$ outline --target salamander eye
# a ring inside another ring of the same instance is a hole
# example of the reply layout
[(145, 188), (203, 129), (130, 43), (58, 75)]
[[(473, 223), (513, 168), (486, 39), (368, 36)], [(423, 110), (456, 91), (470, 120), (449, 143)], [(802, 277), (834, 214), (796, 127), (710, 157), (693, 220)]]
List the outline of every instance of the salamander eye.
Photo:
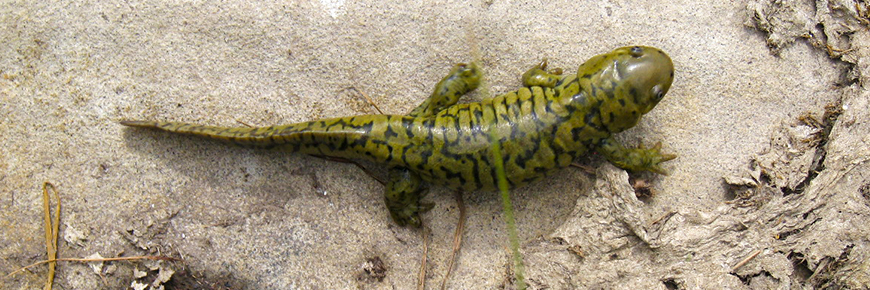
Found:
[(643, 55), (643, 50), (642, 48), (638, 46), (635, 46), (630, 49), (630, 53), (632, 57), (637, 58)]
[(664, 93), (660, 87), (661, 86), (654, 86), (652, 90), (652, 93), (655, 99), (656, 100), (660, 100), (663, 98), (664, 94)]

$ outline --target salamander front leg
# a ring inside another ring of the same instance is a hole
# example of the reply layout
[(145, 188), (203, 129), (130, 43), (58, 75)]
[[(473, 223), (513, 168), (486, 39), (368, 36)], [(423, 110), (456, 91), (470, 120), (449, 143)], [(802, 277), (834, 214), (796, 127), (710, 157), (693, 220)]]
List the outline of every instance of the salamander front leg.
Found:
[(475, 89), (479, 86), (482, 75), (481, 70), (473, 63), (467, 64), (461, 63), (454, 66), (449, 74), (442, 79), (436, 86), (432, 94), (422, 103), (410, 112), (409, 116), (417, 117), (434, 115), (444, 108), (454, 105), (459, 99), (463, 95)]
[(660, 167), (660, 163), (674, 159), (678, 156), (673, 154), (660, 153), (661, 143), (658, 143), (651, 148), (645, 148), (642, 144), (635, 148), (625, 148), (612, 137), (603, 140), (596, 150), (603, 155), (612, 163), (618, 167), (632, 171), (649, 171), (667, 176), (667, 171)]
[(562, 69), (558, 68), (547, 71), (548, 62), (545, 57), (540, 63), (524, 73), (522, 77), (523, 85), (527, 87), (536, 86), (555, 88), (556, 83), (561, 79)]

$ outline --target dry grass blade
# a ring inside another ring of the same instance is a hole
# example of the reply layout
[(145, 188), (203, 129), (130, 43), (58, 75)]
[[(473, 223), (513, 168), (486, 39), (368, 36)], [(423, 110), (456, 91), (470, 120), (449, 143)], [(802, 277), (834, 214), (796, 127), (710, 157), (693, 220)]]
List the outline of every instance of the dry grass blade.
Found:
[(418, 276), (418, 285), (417, 290), (425, 290), (425, 276), (427, 260), (428, 252), (428, 230), (424, 225), (422, 229), (423, 233), (423, 253), (422, 257), (421, 264)]
[[(57, 256), (57, 250), (60, 212), (61, 202), (59, 198), (59, 195), (53, 184), (46, 182), (43, 185), (43, 205), (45, 229), (45, 241), (48, 261), (56, 260)], [(52, 289), (52, 286), (55, 275), (56, 267), (56, 262), (49, 262), (49, 266), (47, 278), (44, 288), (46, 290)], [(56, 204), (54, 220), (51, 219), (49, 188), (55, 193)]]
[[(47, 280), (44, 289), (48, 290), (52, 289), (53, 281), (55, 276), (57, 261), (77, 262), (97, 262), (114, 261), (137, 260), (152, 260), (183, 261), (179, 259), (161, 256), (142, 256), (130, 257), (108, 258), (82, 259), (76, 258), (57, 258), (57, 250), (59, 231), (59, 226), (61, 203), (58, 192), (53, 184), (46, 182), (43, 185), (43, 204), (46, 244), (47, 260), (39, 261), (21, 268), (6, 275), (1, 279), (6, 279), (17, 273), (24, 271), (30, 268), (45, 264), (49, 265)], [(54, 219), (51, 216), (50, 203), (51, 199), (49, 194), (49, 190), (54, 191), (56, 202)]]

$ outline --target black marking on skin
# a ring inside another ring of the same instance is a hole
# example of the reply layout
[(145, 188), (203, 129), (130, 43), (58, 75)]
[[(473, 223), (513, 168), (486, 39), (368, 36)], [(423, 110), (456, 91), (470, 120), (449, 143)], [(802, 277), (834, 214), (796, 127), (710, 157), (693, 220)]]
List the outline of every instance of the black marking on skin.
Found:
[[(442, 123), (443, 127), (442, 132), (443, 136), (443, 140), (445, 144), (444, 148), (451, 146), (455, 146), (459, 145), (461, 134), (462, 136), (462, 131), (458, 121), (453, 115), (449, 115), (445, 114), (446, 115), (442, 115), (442, 120), (450, 122), (448, 123)], [(453, 130), (457, 134), (456, 138), (452, 140), (448, 140), (448, 136), (451, 132), (448, 131)], [(452, 127), (452, 129), (448, 129), (448, 126)]]
[[(357, 139), (352, 141), (351, 145), (356, 146), (358, 146), (364, 149), (368, 142), (369, 136), (365, 135), (360, 135)], [(330, 142), (325, 145), (329, 146), (332, 145), (333, 142)], [(367, 152), (365, 152), (369, 155), (371, 154)]]
[(554, 116), (558, 116), (552, 108), (552, 100), (547, 99), (545, 98), (546, 103), (544, 105), (543, 103), (543, 108), (546, 113)]
[(600, 118), (599, 117), (596, 123), (595, 120), (600, 114), (600, 112), (598, 107), (593, 107), (595, 108), (590, 108), (590, 110), (584, 117), (584, 121), (586, 125), (600, 132), (606, 132), (606, 130), (601, 122)]
[[(340, 142), (340, 144), (337, 149), (333, 148), (329, 148), (334, 151), (336, 150), (340, 150), (343, 151), (348, 149), (349, 143), (348, 144), (346, 137), (344, 140)], [(331, 147), (335, 142), (329, 142), (327, 146), (329, 146)]]
[(472, 115), (473, 115), (475, 120), (477, 124), (480, 124), (483, 119), (483, 112), (482, 108), (479, 108), (476, 110), (471, 111)]
[(469, 159), (472, 163), (472, 175), (474, 179), (475, 190), (478, 190), (482, 188), (482, 187), (479, 175), (480, 174), (479, 169), (479, 161), (475, 158), (472, 156), (470, 156)]
[(642, 105), (642, 104), (639, 99), (640, 95), (636, 89), (636, 88), (633, 87), (629, 89), (629, 94), (630, 94), (634, 104), (637, 105)]
[(394, 155), (393, 150), (394, 152), (394, 147), (388, 144), (386, 144), (387, 149), (389, 153), (387, 155), (385, 162), (389, 162), (393, 160)]
[(451, 170), (447, 168), (442, 165), (443, 166), (439, 166), (441, 171), (445, 173), (445, 177), (449, 180), (453, 180), (458, 179), (460, 185), (466, 183), (466, 179), (462, 176), (461, 172), (456, 172)]
[(511, 121), (511, 119), (508, 115), (504, 113), (500, 113), (499, 116), (500, 118), (501, 116), (502, 120), (509, 121), (507, 122)]
[(419, 154), (420, 154), (421, 159), (419, 164), (417, 164), (417, 168), (422, 171), (429, 162), (430, 157), (433, 155), (433, 150), (420, 150)]
[[(457, 160), (461, 158), (461, 154), (457, 154), (450, 151), (451, 147), (446, 145), (442, 147), (441, 148), (440, 152), (442, 156), (450, 160)], [(458, 146), (454, 146), (451, 148), (455, 148)]]
[(409, 119), (411, 120), (403, 120), (402, 122), (402, 126), (405, 130), (406, 135), (409, 139), (413, 139), (416, 135), (414, 133), (415, 126), (413, 126), (414, 119)]
[(425, 120), (424, 120), (422, 124), (424, 128), (426, 136), (425, 134), (425, 139), (428, 145), (429, 144), (433, 144), (434, 142), (434, 134), (433, 129), (434, 120), (430, 118)]
[(597, 107), (595, 108), (590, 108), (589, 110), (584, 117), (584, 123), (588, 125), (593, 125), (594, 118), (598, 116), (598, 109)]
[(531, 140), (535, 146), (528, 148), (521, 153), (514, 153), (514, 163), (521, 168), (526, 168), (526, 164), (529, 160), (533, 159), (535, 154), (540, 148), (540, 141), (538, 138), (534, 138)]
[(465, 135), (465, 130), (462, 129), (462, 125), (458, 116), (459, 115), (454, 115), (452, 116), (452, 120), (451, 122), (453, 123), (456, 136), (455, 141), (457, 143), (459, 143), (464, 135)]
[[(563, 85), (560, 85), (556, 86), (554, 93), (555, 93), (555, 97), (559, 97), (564, 89), (565, 89), (573, 85), (577, 85), (579, 88), (579, 80), (576, 76), (570, 79), (572, 80), (568, 82)], [(563, 81), (569, 77), (567, 77), (562, 79)]]
[(563, 83), (565, 81), (566, 77), (562, 77), (558, 79), (555, 84), (554, 87), (560, 87)]
[[(575, 137), (572, 139), (577, 139), (586, 127), (587, 126), (582, 126), (578, 127), (575, 127), (571, 129), (571, 135)], [(564, 153), (564, 152), (560, 147), (559, 150), (553, 150), (555, 151), (553, 152), (558, 151), (557, 153)], [(559, 154), (555, 155), (558, 156)]]
[(621, 106), (624, 107), (626, 106), (626, 103), (624, 99), (623, 98), (619, 98), (618, 101)]
[[(369, 135), (372, 130), (374, 122), (374, 120), (370, 120), (370, 121), (363, 123), (357, 126), (349, 126), (347, 127), (362, 129), (363, 131), (361, 135)], [(339, 120), (342, 121), (343, 123), (343, 120)]]
[(384, 136), (386, 139), (398, 137), (398, 133), (395, 132), (392, 127), (394, 127), (388, 123), (387, 127), (385, 131)]

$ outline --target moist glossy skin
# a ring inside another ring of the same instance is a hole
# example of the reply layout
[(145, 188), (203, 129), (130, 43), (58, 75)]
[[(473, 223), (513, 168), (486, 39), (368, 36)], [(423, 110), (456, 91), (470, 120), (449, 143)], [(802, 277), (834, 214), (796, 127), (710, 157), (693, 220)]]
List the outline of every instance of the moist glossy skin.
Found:
[(636, 171), (646, 170), (664, 174), (658, 163), (673, 159), (674, 155), (659, 153), (659, 147), (627, 149), (610, 137), (635, 125), (643, 114), (649, 112), (667, 92), (673, 79), (673, 64), (665, 53), (653, 47), (631, 46), (618, 49), (589, 59), (579, 67), (576, 74), (561, 75), (546, 71), (546, 61), (523, 74), (524, 88), (475, 103), (455, 104), (459, 97), (478, 86), (481, 74), (475, 65), (459, 64), (439, 83), (431, 96), (407, 115), (368, 115), (318, 120), (287, 125), (258, 128), (226, 128), (173, 122), (121, 121), (126, 126), (146, 127), (222, 140), (241, 145), (282, 149), (313, 155), (367, 160), (384, 164), (391, 168), (385, 198), (392, 217), (399, 225), (421, 226), (419, 214), (432, 207), (420, 201), (426, 191), (426, 182), (459, 190), (493, 190), (497, 188), (490, 137), (499, 140), (507, 179), (512, 188), (533, 182), (560, 168), (567, 167), (575, 158), (595, 149), (618, 167)]

